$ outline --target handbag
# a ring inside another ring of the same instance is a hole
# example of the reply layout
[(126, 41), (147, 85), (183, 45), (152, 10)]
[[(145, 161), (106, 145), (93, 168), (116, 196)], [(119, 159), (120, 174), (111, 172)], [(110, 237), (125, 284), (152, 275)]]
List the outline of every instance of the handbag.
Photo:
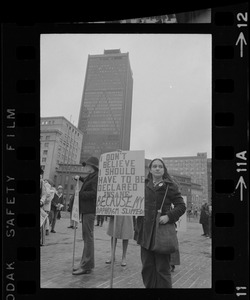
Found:
[(178, 242), (175, 224), (173, 223), (160, 224), (159, 221), (161, 215), (162, 209), (168, 190), (168, 185), (160, 208), (157, 212), (153, 235), (153, 244), (151, 248), (151, 251), (161, 254), (170, 254), (176, 252), (178, 249)]

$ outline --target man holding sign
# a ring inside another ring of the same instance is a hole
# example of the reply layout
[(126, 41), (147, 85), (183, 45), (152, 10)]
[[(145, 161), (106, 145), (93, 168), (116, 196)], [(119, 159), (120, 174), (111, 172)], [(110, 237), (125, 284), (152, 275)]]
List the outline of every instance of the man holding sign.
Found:
[(85, 178), (75, 176), (75, 180), (81, 180), (83, 183), (80, 191), (79, 192), (79, 212), (82, 218), (82, 236), (84, 243), (82, 258), (79, 267), (73, 271), (73, 275), (89, 274), (94, 267), (94, 224), (96, 208), (97, 187), (98, 179), (98, 172), (99, 160), (95, 157), (91, 157), (81, 164), (84, 166), (84, 172), (90, 174)]

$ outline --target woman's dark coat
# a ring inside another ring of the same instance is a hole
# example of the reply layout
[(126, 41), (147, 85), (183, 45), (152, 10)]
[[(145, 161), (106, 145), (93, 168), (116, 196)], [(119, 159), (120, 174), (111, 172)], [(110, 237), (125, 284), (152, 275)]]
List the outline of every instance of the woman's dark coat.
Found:
[(96, 172), (90, 174), (85, 178), (80, 177), (80, 180), (84, 182), (83, 183), (81, 189), (79, 193), (79, 208), (80, 214), (95, 214), (96, 210), (96, 203), (97, 191), (98, 175), (98, 171), (94, 171)]
[[(167, 196), (164, 203), (162, 210), (162, 215), (168, 215), (169, 219), (169, 223), (173, 223), (177, 222), (180, 216), (184, 214), (186, 210), (186, 206), (178, 187), (176, 184), (166, 179), (165, 179), (163, 183), (156, 187), (154, 187), (152, 180), (146, 179), (145, 184), (145, 215), (137, 217), (135, 229), (135, 237), (134, 237), (138, 244), (147, 249), (150, 249), (150, 245), (154, 229), (157, 212), (161, 205), (166, 189), (167, 185), (169, 186)], [(170, 209), (172, 203), (175, 207), (170, 210)]]

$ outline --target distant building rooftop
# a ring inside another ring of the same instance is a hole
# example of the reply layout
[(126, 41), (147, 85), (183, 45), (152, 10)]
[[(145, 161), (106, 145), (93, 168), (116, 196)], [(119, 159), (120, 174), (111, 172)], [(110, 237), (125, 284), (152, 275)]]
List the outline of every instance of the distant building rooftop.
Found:
[(121, 53), (120, 49), (110, 49), (108, 50), (104, 50), (104, 54), (120, 54)]

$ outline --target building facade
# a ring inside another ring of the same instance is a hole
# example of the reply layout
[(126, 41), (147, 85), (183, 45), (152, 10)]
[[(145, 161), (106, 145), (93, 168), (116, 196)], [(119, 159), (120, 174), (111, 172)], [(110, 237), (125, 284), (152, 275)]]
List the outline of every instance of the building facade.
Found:
[(202, 186), (196, 183), (192, 183), (191, 188), (191, 205), (192, 209), (197, 208), (199, 210), (201, 207), (203, 203), (203, 191)]
[(192, 206), (192, 198), (191, 196), (192, 192), (191, 188), (192, 189), (191, 177), (189, 176), (169, 172), (170, 175), (173, 179), (178, 185), (182, 196), (186, 196), (187, 202), (187, 209), (190, 209)]
[(171, 157), (164, 157), (163, 160), (167, 167), (169, 172), (175, 172), (182, 175), (186, 175), (191, 177), (192, 182), (201, 185), (203, 191), (202, 193), (203, 201), (209, 202), (208, 195), (208, 175), (207, 166), (208, 168), (207, 161), (207, 153), (198, 153), (197, 156)]
[(79, 164), (80, 160), (80, 156), (83, 136), (82, 132), (64, 117), (42, 117), (40, 125), (40, 158), (41, 166), (44, 171), (44, 178), (51, 179), (55, 184), (57, 180), (57, 176), (56, 171), (58, 168), (60, 163), (69, 164)]
[(83, 133), (83, 138), (81, 156), (81, 162), (91, 156), (95, 156), (99, 158), (102, 153), (113, 151), (118, 149), (129, 150), (130, 146), (131, 117), (132, 107), (133, 78), (128, 53), (123, 53), (117, 48), (112, 50), (104, 50), (104, 54), (98, 55), (89, 55), (88, 60), (82, 99), (79, 117), (78, 127)]
[[(201, 185), (199, 184), (193, 183), (191, 177), (188, 175), (184, 175), (174, 171), (171, 171), (168, 169), (169, 174), (178, 185), (181, 193), (182, 195), (187, 197), (187, 209), (192, 209), (190, 208), (195, 207), (196, 202), (198, 206), (199, 208), (201, 204), (203, 199), (203, 189)], [(149, 172), (149, 167), (148, 167), (151, 160), (147, 159), (145, 159), (145, 174), (146, 178)], [(195, 199), (197, 201), (192, 201)]]

